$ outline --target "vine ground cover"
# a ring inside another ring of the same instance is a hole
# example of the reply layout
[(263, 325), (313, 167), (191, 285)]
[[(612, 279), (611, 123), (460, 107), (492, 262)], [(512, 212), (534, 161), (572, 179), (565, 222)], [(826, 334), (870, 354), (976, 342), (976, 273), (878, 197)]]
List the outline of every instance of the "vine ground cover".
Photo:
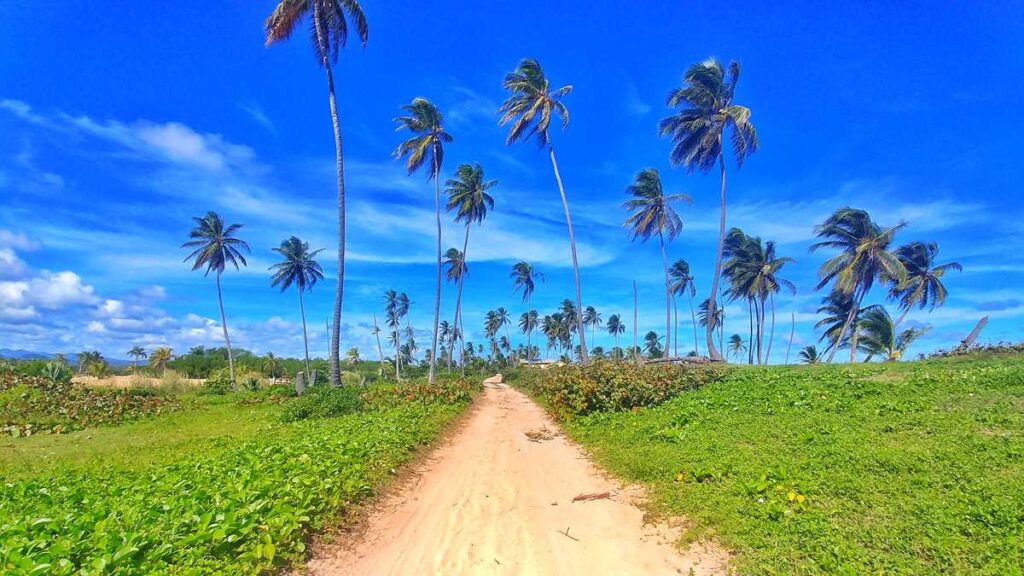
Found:
[(592, 452), (599, 463), (627, 480), (648, 485), (654, 511), (687, 517), (695, 523), (687, 537), (713, 536), (735, 553), (736, 569), (743, 574), (1024, 574), (1024, 363), (1019, 355), (1001, 358), (944, 360), (881, 365), (745, 368), (728, 368), (723, 380), (680, 394), (656, 407), (569, 417), (566, 430)]

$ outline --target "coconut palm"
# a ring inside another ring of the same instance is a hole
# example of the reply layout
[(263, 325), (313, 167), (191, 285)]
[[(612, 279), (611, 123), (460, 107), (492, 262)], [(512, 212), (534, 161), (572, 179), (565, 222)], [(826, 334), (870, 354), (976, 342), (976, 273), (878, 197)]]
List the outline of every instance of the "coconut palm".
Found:
[(728, 353), (734, 357), (738, 356), (747, 350), (747, 346), (740, 334), (733, 334), (728, 341)]
[[(748, 236), (735, 227), (727, 236), (725, 247), (725, 253), (728, 259), (723, 266), (723, 277), (729, 281), (728, 296), (732, 301), (741, 297), (747, 300), (753, 312), (754, 325), (757, 331), (752, 336), (751, 347), (756, 349), (757, 364), (766, 363), (770, 355), (775, 323), (774, 295), (784, 288), (795, 294), (795, 284), (779, 276), (781, 269), (788, 263), (793, 262), (792, 258), (776, 256), (775, 242), (769, 241), (763, 245), (760, 238)], [(766, 322), (766, 312), (769, 304), (771, 308), (771, 327), (769, 334), (767, 354), (762, 353)]]
[(428, 383), (433, 384), (435, 379), (435, 366), (440, 315), (441, 281), (442, 269), (441, 207), (439, 174), (442, 167), (444, 151), (444, 144), (452, 141), (452, 137), (444, 130), (442, 113), (426, 98), (415, 98), (410, 104), (402, 107), (406, 114), (395, 118), (399, 130), (405, 129), (416, 134), (400, 144), (394, 153), (395, 158), (406, 158), (407, 173), (411, 174), (426, 164), (428, 180), (433, 180), (435, 189), (436, 249), (437, 254), (434, 316), (431, 349), (429, 360)]
[[(852, 296), (834, 291), (822, 298), (822, 303), (816, 312), (825, 316), (815, 323), (815, 329), (824, 329), (818, 341), (827, 340), (829, 344), (825, 351), (826, 353), (833, 348), (841, 348), (848, 344), (849, 337), (843, 330), (854, 306)], [(856, 310), (853, 315), (855, 323), (864, 310)]]
[(346, 362), (351, 365), (356, 365), (360, 360), (360, 353), (358, 347), (351, 347), (346, 354)]
[[(669, 268), (670, 288), (673, 295), (686, 295), (689, 300), (689, 305), (691, 312), (691, 318), (694, 334), (694, 355), (699, 355), (698, 346), (697, 323), (693, 303), (693, 298), (696, 294), (696, 290), (693, 277), (690, 272), (690, 268), (687, 262), (683, 259), (679, 259)], [(678, 343), (678, 338), (674, 338), (677, 345)]]
[(142, 346), (135, 345), (127, 352), (128, 356), (133, 357), (133, 371), (137, 371), (138, 365), (138, 360), (141, 358), (146, 358), (148, 355), (144, 348), (140, 347)]
[[(855, 313), (860, 309), (863, 300), (877, 279), (881, 283), (903, 284), (907, 278), (907, 271), (898, 257), (889, 250), (895, 234), (906, 226), (905, 221), (886, 229), (877, 225), (866, 211), (847, 207), (838, 210), (828, 217), (825, 222), (815, 227), (815, 233), (822, 240), (810, 246), (812, 252), (826, 247), (840, 252), (819, 267), (819, 281), (816, 290), (831, 284), (832, 290), (851, 297), (853, 303), (840, 335), (849, 333), (852, 340), (850, 362), (856, 361), (857, 332), (854, 328)], [(826, 362), (831, 362), (838, 348), (834, 346)]]
[(661, 346), (661, 338), (653, 330), (646, 333), (644, 340), (644, 344), (643, 349), (649, 358), (659, 358), (663, 356), (663, 352)]
[[(568, 126), (570, 112), (561, 100), (572, 91), (572, 85), (566, 85), (553, 90), (538, 61), (532, 59), (523, 59), (514, 72), (505, 76), (502, 87), (510, 93), (499, 109), (500, 118), (499, 125), (510, 125), (506, 142), (509, 146), (516, 141), (534, 139), (541, 149), (547, 148), (565, 213), (574, 272), (576, 308), (581, 309), (582, 303), (578, 264), (572, 219), (548, 128), (553, 115), (561, 120), (563, 130)], [(577, 318), (577, 330), (580, 336), (582, 363), (588, 361), (582, 318)]]
[(531, 353), (527, 358), (528, 361), (531, 360), (532, 352), (531, 337), (532, 331), (538, 328), (539, 324), (539, 318), (537, 310), (528, 310), (521, 315), (518, 325), (520, 329), (527, 337), (527, 343), (526, 347), (527, 351)]
[(616, 349), (619, 349), (619, 336), (625, 332), (626, 328), (625, 324), (622, 322), (619, 314), (612, 314), (608, 319), (606, 325), (606, 329), (611, 336), (613, 337)]
[(951, 271), (962, 272), (962, 265), (956, 261), (938, 265), (934, 264), (939, 250), (936, 242), (925, 243), (916, 241), (897, 248), (895, 254), (906, 270), (906, 279), (901, 283), (890, 285), (889, 299), (897, 301), (902, 312), (895, 325), (899, 327), (910, 310), (915, 307), (932, 310), (943, 305), (948, 293), (942, 280), (946, 272)]
[(799, 357), (802, 363), (807, 364), (816, 364), (820, 363), (820, 357), (815, 345), (808, 345), (799, 351)]
[(394, 356), (396, 378), (399, 382), (401, 379), (401, 372), (400, 368), (401, 360), (401, 338), (399, 333), (401, 326), (401, 316), (400, 312), (402, 305), (399, 295), (395, 290), (389, 289), (384, 293), (385, 307), (385, 324), (390, 329), (389, 336), (389, 342), (395, 350), (395, 358)]
[(592, 338), (596, 344), (596, 328), (603, 324), (603, 319), (601, 313), (592, 306), (588, 306), (584, 309), (582, 318), (584, 327), (590, 327), (592, 331)]
[[(498, 184), (496, 180), (485, 181), (483, 171), (479, 164), (462, 164), (457, 168), (455, 177), (446, 181), (446, 190), (448, 197), (446, 207), (448, 211), (456, 210), (455, 222), (464, 223), (466, 228), (462, 253), (462, 272), (468, 272), (465, 263), (471, 224), (475, 223), (479, 225), (486, 217), (488, 210), (493, 209), (494, 202), (488, 191)], [(453, 323), (458, 329), (461, 338), (464, 326), (461, 315), (461, 304), (465, 274), (459, 274), (457, 278), (458, 284), (454, 319)], [(460, 364), (464, 373), (464, 357), (465, 346), (460, 348)]]
[(378, 349), (380, 362), (383, 368), (385, 361), (382, 349), (380, 338), (380, 329), (377, 323), (376, 316), (377, 315), (373, 314), (373, 326), (371, 330), (372, 335), (375, 337)]
[(683, 223), (671, 204), (680, 201), (691, 202), (690, 197), (685, 194), (665, 194), (659, 174), (656, 169), (650, 168), (638, 173), (631, 185), (627, 187), (627, 193), (633, 197), (623, 203), (622, 207), (631, 212), (622, 226), (629, 229), (633, 240), (640, 239), (645, 242), (653, 236), (658, 236), (661, 252), (665, 286), (665, 302), (666, 324), (665, 351), (669, 352), (671, 348), (671, 292), (666, 246), (666, 238), (671, 243), (682, 229)]
[(508, 327), (511, 323), (511, 319), (508, 310), (503, 307), (499, 307), (494, 312), (494, 320), (496, 327), (495, 333), (504, 327), (506, 334), (506, 338), (508, 335)]
[(724, 311), (722, 306), (716, 304), (713, 312), (709, 314), (710, 307), (709, 303), (709, 299), (706, 299), (699, 305), (697, 314), (698, 324), (704, 327), (711, 326), (712, 332), (717, 331), (719, 335), (719, 345), (723, 347), (722, 338), (722, 332), (724, 325)]
[(165, 372), (167, 365), (173, 357), (173, 352), (171, 348), (164, 346), (155, 349), (149, 356), (149, 363), (150, 367), (160, 370), (162, 375)]
[[(718, 164), (720, 171), (720, 208), (718, 248), (709, 299), (714, 309), (718, 292), (718, 282), (721, 275), (726, 228), (726, 167), (724, 157), (723, 137), (728, 129), (737, 168), (741, 167), (746, 157), (758, 149), (757, 133), (750, 119), (751, 113), (748, 108), (734, 104), (733, 99), (740, 72), (740, 65), (733, 60), (726, 70), (719, 61), (712, 58), (691, 66), (684, 75), (682, 87), (671, 90), (666, 104), (671, 108), (682, 107), (678, 112), (661, 120), (658, 127), (660, 135), (670, 137), (672, 141), (670, 160), (673, 166), (684, 166), (689, 173), (697, 170), (707, 173)], [(712, 325), (707, 325), (706, 336), (709, 354), (712, 360), (721, 360), (721, 356), (714, 344)]]
[(874, 305), (867, 308), (858, 322), (857, 329), (859, 333), (858, 346), (867, 356), (866, 361), (870, 361), (874, 356), (881, 356), (885, 362), (898, 361), (913, 342), (929, 330), (929, 327), (907, 329), (897, 333), (896, 326), (888, 312), (883, 306)]
[(273, 352), (269, 351), (264, 355), (262, 364), (263, 372), (270, 378), (276, 378), (278, 374), (278, 359)]
[(272, 287), (280, 287), (282, 293), (294, 284), (298, 294), (303, 331), (305, 358), (305, 373), (308, 378), (311, 373), (310, 368), (307, 326), (304, 309), (303, 292), (312, 290), (313, 286), (320, 280), (325, 278), (321, 267), (315, 258), (324, 249), (319, 249), (311, 251), (308, 243), (304, 242), (294, 235), (286, 240), (282, 241), (279, 247), (272, 249), (283, 257), (283, 261), (271, 266), (272, 276)]
[(193, 260), (192, 271), (205, 268), (204, 276), (208, 276), (211, 271), (215, 272), (216, 284), (223, 332), (228, 354), (230, 379), (234, 383), (234, 374), (233, 357), (224, 307), (221, 286), (221, 277), (228, 263), (232, 264), (236, 269), (247, 264), (242, 252), (250, 253), (249, 245), (244, 241), (235, 237), (242, 224), (232, 224), (225, 226), (224, 222), (217, 213), (210, 211), (203, 217), (193, 217), (196, 224), (189, 233), (190, 240), (184, 243), (181, 247), (194, 249), (183, 261)]
[(348, 37), (349, 22), (365, 48), (368, 38), (368, 26), (358, 0), (280, 0), (265, 22), (266, 46), (288, 39), (301, 20), (309, 14), (311, 21), (311, 44), (318, 63), (323, 69), (326, 76), (336, 155), (338, 214), (338, 270), (334, 304), (329, 363), (332, 385), (340, 386), (340, 334), (344, 279), (344, 270), (346, 239), (344, 161), (341, 130), (336, 99), (332, 65), (336, 63), (339, 49), (345, 46)]
[[(514, 294), (522, 290), (522, 298), (528, 309), (530, 305), (530, 299), (536, 287), (535, 280), (545, 281), (542, 273), (534, 268), (531, 264), (525, 261), (519, 261), (513, 267), (510, 276), (513, 282)], [(527, 348), (530, 348), (532, 329), (526, 331), (527, 339)]]

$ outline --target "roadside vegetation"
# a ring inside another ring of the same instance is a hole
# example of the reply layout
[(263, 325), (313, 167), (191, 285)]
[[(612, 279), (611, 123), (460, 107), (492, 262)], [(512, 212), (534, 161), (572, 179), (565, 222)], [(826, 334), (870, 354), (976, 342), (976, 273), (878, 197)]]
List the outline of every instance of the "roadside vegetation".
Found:
[(660, 514), (683, 515), (693, 522), (686, 538), (714, 538), (735, 554), (735, 567), (744, 574), (1017, 574), (1024, 565), (1024, 367), (1020, 353), (994, 352), (915, 362), (832, 366), (732, 367), (710, 372), (694, 367), (636, 367), (630, 364), (575, 367), (520, 374), (517, 381), (566, 422), (567, 432), (591, 451), (600, 464), (627, 481), (643, 483), (650, 489), (652, 509)]

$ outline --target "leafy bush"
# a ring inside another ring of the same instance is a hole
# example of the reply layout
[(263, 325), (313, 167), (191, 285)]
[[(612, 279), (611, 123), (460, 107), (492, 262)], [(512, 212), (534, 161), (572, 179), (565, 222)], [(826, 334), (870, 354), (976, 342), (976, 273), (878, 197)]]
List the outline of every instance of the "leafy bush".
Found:
[(282, 413), (281, 418), (282, 422), (291, 422), (313, 418), (323, 418), (340, 416), (360, 411), (363, 405), (360, 390), (350, 387), (333, 387), (325, 385), (320, 385), (309, 389), (301, 396), (289, 402)]
[(0, 375), (0, 432), (17, 436), (28, 435), (42, 431), (57, 433), (103, 424), (114, 424), (166, 411), (179, 409), (180, 405), (175, 399), (157, 397), (148, 391), (86, 388), (73, 385), (69, 382), (38, 377), (22, 376), (10, 370), (1, 370)]
[(637, 366), (631, 363), (615, 363), (599, 360), (585, 366), (569, 365), (541, 370), (522, 371), (515, 383), (538, 397), (559, 417), (565, 419), (600, 411), (614, 412), (659, 404), (687, 390), (694, 390), (708, 383), (721, 380), (723, 376), (723, 369), (704, 366), (675, 366), (664, 364)]
[(57, 362), (48, 362), (43, 371), (43, 376), (48, 379), (54, 382), (70, 383), (73, 375), (72, 370), (65, 364)]
[(212, 395), (226, 395), (233, 389), (233, 383), (231, 380), (229, 371), (225, 368), (214, 372), (205, 381), (203, 389), (204, 393)]
[(483, 388), (479, 380), (463, 379), (447, 380), (439, 379), (432, 385), (423, 381), (405, 382), (398, 384), (380, 384), (369, 387), (362, 395), (363, 401), (367, 404), (376, 408), (392, 407), (407, 404), (457, 404), (471, 401), (474, 394)]

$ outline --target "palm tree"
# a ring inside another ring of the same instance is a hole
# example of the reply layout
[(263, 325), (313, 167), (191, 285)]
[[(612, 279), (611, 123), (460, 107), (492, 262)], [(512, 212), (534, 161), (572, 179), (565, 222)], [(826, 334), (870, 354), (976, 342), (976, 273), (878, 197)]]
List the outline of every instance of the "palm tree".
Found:
[(508, 327), (511, 323), (511, 319), (508, 310), (503, 307), (499, 307), (494, 312), (494, 320), (496, 327), (495, 333), (504, 327), (507, 337), (508, 335)]
[(164, 346), (155, 349), (149, 356), (149, 364), (152, 368), (160, 370), (162, 375), (165, 371), (168, 363), (173, 357), (173, 353), (171, 348)]
[(717, 330), (719, 334), (720, 345), (722, 344), (721, 340), (722, 336), (722, 330), (724, 326), (724, 311), (722, 306), (716, 304), (713, 312), (709, 314), (710, 307), (709, 303), (709, 299), (705, 299), (698, 307), (697, 319), (700, 326), (706, 327), (710, 326), (713, 334)]
[(102, 379), (109, 375), (109, 364), (105, 361), (91, 363), (89, 366), (89, 373), (98, 380)]
[(916, 241), (897, 248), (895, 254), (906, 270), (906, 278), (904, 282), (891, 285), (889, 298), (899, 302), (899, 308), (902, 312), (895, 325), (899, 326), (913, 307), (921, 309), (928, 308), (932, 310), (943, 305), (948, 294), (942, 280), (947, 271), (962, 272), (962, 265), (956, 261), (938, 265), (934, 264), (939, 250), (936, 242), (925, 243)]
[[(538, 62), (533, 59), (523, 59), (514, 72), (505, 76), (502, 87), (510, 93), (499, 109), (500, 118), (499, 124), (503, 126), (511, 124), (506, 141), (507, 146), (519, 140), (534, 139), (541, 149), (547, 148), (560, 194), (565, 214), (572, 258), (575, 286), (576, 308), (581, 309), (582, 303), (576, 246), (571, 216), (564, 188), (559, 171), (554, 149), (550, 139), (549, 126), (553, 113), (561, 120), (563, 130), (568, 126), (570, 112), (560, 100), (571, 92), (573, 86), (567, 85), (551, 90), (550, 83)], [(581, 362), (588, 363), (586, 343), (581, 318), (577, 318), (577, 329), (580, 335), (581, 351)]]
[(195, 248), (183, 261), (193, 260), (193, 271), (206, 267), (204, 275), (208, 276), (211, 271), (215, 272), (216, 284), (223, 331), (228, 354), (230, 379), (234, 383), (234, 374), (233, 357), (223, 303), (221, 284), (221, 276), (228, 262), (239, 270), (239, 262), (245, 267), (246, 261), (241, 251), (250, 252), (249, 245), (244, 241), (235, 237), (238, 230), (243, 227), (240, 223), (226, 226), (220, 216), (211, 210), (204, 217), (193, 217), (196, 225), (189, 233), (190, 240), (183, 244), (182, 248)]
[(336, 99), (332, 64), (336, 63), (339, 49), (345, 46), (348, 35), (349, 20), (365, 49), (368, 38), (368, 26), (358, 0), (279, 0), (277, 6), (265, 22), (266, 46), (288, 39), (304, 16), (311, 15), (311, 43), (318, 63), (323, 69), (326, 75), (336, 154), (338, 212), (338, 270), (331, 337), (330, 357), (331, 383), (340, 387), (340, 333), (344, 278), (345, 246), (345, 194), (342, 137)]
[(146, 358), (148, 355), (145, 350), (142, 346), (135, 345), (126, 353), (133, 358), (133, 371), (137, 371), (138, 365), (138, 360), (141, 358)]
[(740, 334), (733, 334), (728, 341), (728, 353), (735, 357), (747, 350), (747, 347)]
[(447, 351), (447, 346), (451, 338), (453, 333), (451, 324), (446, 320), (444, 320), (439, 323), (438, 334), (442, 357), (447, 357), (446, 361), (449, 373), (451, 369), (451, 356)]
[(666, 324), (665, 351), (671, 351), (671, 291), (665, 243), (667, 235), (669, 243), (682, 231), (683, 223), (671, 204), (678, 201), (692, 202), (686, 194), (665, 195), (659, 173), (653, 167), (637, 173), (633, 183), (626, 190), (633, 197), (621, 205), (631, 213), (622, 225), (630, 230), (633, 241), (639, 238), (644, 242), (656, 235), (660, 243), (665, 285)]
[[(531, 296), (535, 289), (535, 279), (539, 279), (542, 283), (545, 280), (543, 274), (526, 261), (519, 261), (513, 267), (510, 276), (513, 282), (514, 294), (522, 290), (522, 297), (524, 302), (529, 310)], [(527, 338), (527, 349), (530, 347), (532, 329), (525, 331)], [(534, 322), (536, 322), (536, 313), (534, 310)]]
[(661, 346), (661, 339), (653, 330), (646, 333), (644, 340), (644, 345), (643, 349), (649, 358), (660, 358), (663, 354)]
[[(463, 222), (466, 228), (462, 253), (462, 272), (469, 272), (465, 266), (470, 227), (474, 223), (480, 224), (486, 217), (488, 210), (494, 208), (494, 200), (487, 192), (497, 184), (496, 180), (485, 181), (481, 165), (462, 164), (457, 168), (455, 178), (446, 181), (446, 192), (448, 193), (447, 210), (456, 210), (455, 223)], [(461, 304), (465, 274), (460, 273), (457, 277), (458, 285), (454, 320), (453, 324), (457, 327), (461, 339), (464, 326), (461, 315)], [(460, 349), (460, 363), (465, 374), (464, 345)]]
[(294, 235), (286, 240), (282, 241), (279, 247), (272, 249), (283, 257), (283, 261), (271, 266), (272, 276), (272, 287), (279, 287), (282, 292), (286, 291), (293, 283), (297, 289), (302, 322), (305, 353), (305, 377), (310, 378), (310, 366), (307, 327), (304, 309), (303, 292), (312, 290), (313, 286), (320, 280), (325, 278), (321, 267), (315, 258), (323, 249), (310, 251), (309, 244), (301, 240)]
[(395, 351), (395, 355), (394, 359), (395, 363), (396, 380), (400, 381), (400, 357), (401, 339), (399, 332), (401, 325), (401, 317), (400, 310), (402, 305), (398, 294), (394, 289), (389, 289), (384, 293), (385, 307), (385, 323), (390, 330), (389, 335), (389, 341), (392, 345)]
[(613, 337), (616, 349), (619, 349), (619, 336), (626, 331), (626, 325), (622, 322), (619, 314), (612, 314), (608, 319), (606, 325), (606, 329), (611, 336)]
[(891, 362), (899, 360), (914, 341), (929, 330), (929, 327), (907, 329), (897, 333), (896, 326), (888, 312), (883, 306), (874, 305), (866, 309), (858, 323), (857, 328), (860, 334), (858, 341), (858, 347), (867, 354), (866, 361), (870, 361), (874, 356), (881, 356), (885, 362)]
[(440, 314), (442, 251), (440, 193), (440, 185), (439, 176), (443, 162), (444, 144), (452, 141), (453, 137), (444, 130), (442, 114), (435, 105), (425, 98), (414, 98), (410, 104), (402, 107), (407, 115), (395, 118), (399, 130), (406, 129), (416, 135), (402, 142), (394, 153), (395, 158), (405, 158), (407, 170), (410, 175), (425, 164), (428, 166), (427, 178), (434, 181), (435, 193), (436, 249), (437, 254), (434, 317), (431, 350), (429, 361), (428, 383), (433, 384), (435, 379), (435, 365)]
[(535, 310), (528, 310), (521, 315), (518, 325), (520, 329), (527, 337), (527, 342), (526, 349), (528, 353), (527, 360), (532, 361), (532, 354), (531, 335), (533, 330), (537, 329), (539, 322), (538, 312)]
[(604, 323), (601, 313), (592, 306), (587, 306), (583, 312), (582, 320), (585, 327), (590, 327), (592, 331), (592, 338), (596, 344), (596, 328)]
[[(815, 233), (822, 240), (809, 247), (812, 252), (824, 248), (832, 248), (840, 252), (819, 267), (819, 281), (816, 290), (832, 283), (832, 290), (851, 297), (853, 304), (841, 332), (840, 342), (843, 334), (849, 333), (852, 339), (850, 362), (856, 361), (857, 332), (854, 328), (854, 317), (876, 279), (883, 283), (901, 284), (906, 281), (907, 272), (899, 258), (888, 250), (894, 235), (906, 226), (905, 221), (889, 228), (882, 228), (874, 222), (866, 211), (845, 207), (836, 211), (823, 223), (815, 227)], [(831, 362), (838, 348), (834, 346), (826, 362)]]
[(822, 304), (815, 312), (826, 315), (815, 324), (816, 329), (823, 328), (824, 330), (818, 341), (827, 340), (829, 344), (825, 351), (846, 346), (849, 339), (844, 330), (847, 321), (852, 311), (855, 323), (864, 310), (855, 310), (851, 296), (834, 291), (822, 298)]
[(358, 347), (351, 347), (346, 354), (346, 362), (351, 365), (356, 365), (360, 360), (360, 355)]
[(799, 357), (802, 363), (807, 364), (816, 364), (820, 363), (820, 357), (815, 345), (808, 345), (799, 351)]
[(374, 335), (378, 349), (380, 362), (383, 368), (385, 361), (382, 349), (380, 338), (380, 329), (377, 323), (376, 316), (377, 315), (373, 314), (373, 326), (371, 330), (372, 335)]
[[(277, 376), (278, 365), (277, 360), (273, 352), (268, 351), (265, 355), (263, 365), (264, 373), (266, 373), (269, 378), (276, 378)], [(307, 366), (307, 375), (309, 374)]]
[[(689, 173), (698, 170), (707, 174), (718, 163), (720, 170), (720, 209), (718, 249), (709, 300), (714, 309), (718, 292), (718, 284), (721, 272), (726, 229), (726, 169), (724, 157), (723, 137), (727, 128), (730, 133), (734, 157), (739, 169), (747, 156), (758, 149), (757, 132), (750, 121), (751, 111), (747, 108), (732, 103), (740, 71), (739, 63), (731, 61), (727, 70), (713, 58), (689, 67), (683, 78), (683, 86), (670, 91), (667, 102), (668, 107), (683, 106), (677, 113), (661, 120), (658, 127), (660, 135), (671, 137), (673, 143), (669, 158), (673, 166), (684, 166)], [(709, 355), (712, 360), (721, 360), (721, 356), (714, 344), (712, 327), (708, 324), (706, 334)]]
[[(691, 312), (691, 318), (694, 334), (694, 356), (699, 355), (698, 346), (697, 323), (693, 305), (693, 298), (696, 294), (696, 290), (693, 277), (690, 272), (690, 268), (687, 262), (682, 259), (678, 259), (669, 269), (669, 275), (671, 282), (670, 289), (674, 295), (687, 295), (689, 299), (689, 305)], [(676, 338), (676, 344), (678, 344), (678, 338)]]

